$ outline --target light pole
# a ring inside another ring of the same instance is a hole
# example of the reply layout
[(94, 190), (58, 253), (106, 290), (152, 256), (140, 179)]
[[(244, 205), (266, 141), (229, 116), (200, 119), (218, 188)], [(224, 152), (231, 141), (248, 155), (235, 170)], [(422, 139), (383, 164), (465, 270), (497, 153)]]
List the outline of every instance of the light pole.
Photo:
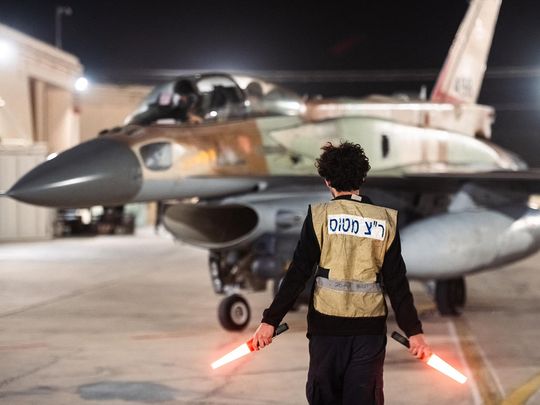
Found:
[(62, 28), (61, 23), (62, 15), (70, 16), (72, 15), (72, 11), (71, 7), (67, 6), (56, 6), (55, 23), (55, 46), (60, 49), (62, 49), (62, 38), (61, 36), (62, 32)]

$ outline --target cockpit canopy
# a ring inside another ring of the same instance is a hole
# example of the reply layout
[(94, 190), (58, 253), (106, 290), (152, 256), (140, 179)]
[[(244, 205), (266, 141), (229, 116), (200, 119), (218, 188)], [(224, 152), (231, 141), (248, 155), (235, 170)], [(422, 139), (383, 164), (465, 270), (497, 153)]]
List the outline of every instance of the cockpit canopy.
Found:
[(154, 124), (189, 124), (226, 121), (261, 116), (292, 116), (301, 114), (304, 110), (304, 103), (298, 95), (291, 91), (276, 85), (254, 78), (246, 76), (236, 76), (224, 74), (206, 74), (201, 75), (181, 77), (173, 81), (156, 86), (144, 100), (134, 113), (126, 119), (125, 124), (149, 125)]

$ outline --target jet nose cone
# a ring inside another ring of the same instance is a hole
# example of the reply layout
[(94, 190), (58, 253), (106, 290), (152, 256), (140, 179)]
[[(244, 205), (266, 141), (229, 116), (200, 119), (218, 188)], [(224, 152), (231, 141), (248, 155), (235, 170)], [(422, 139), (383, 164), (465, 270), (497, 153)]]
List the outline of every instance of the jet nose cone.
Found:
[(21, 178), (7, 193), (10, 197), (23, 202), (37, 205), (53, 207), (87, 207), (95, 205), (119, 205), (127, 202), (133, 198), (141, 188), (142, 180), (142, 173), (138, 159), (126, 144), (112, 139), (100, 138), (83, 143), (60, 154), (56, 157), (37, 166)]

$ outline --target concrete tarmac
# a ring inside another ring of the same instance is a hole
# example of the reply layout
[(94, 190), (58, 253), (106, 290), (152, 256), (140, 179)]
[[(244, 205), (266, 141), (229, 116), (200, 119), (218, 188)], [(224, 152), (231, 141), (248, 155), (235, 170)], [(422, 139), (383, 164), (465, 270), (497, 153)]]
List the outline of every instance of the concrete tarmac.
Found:
[[(221, 298), (213, 293), (208, 273), (206, 252), (175, 242), (164, 232), (157, 236), (149, 229), (142, 229), (134, 236), (120, 236), (61, 239), (44, 242), (0, 245), (0, 404), (124, 404), (128, 403), (191, 404), (305, 404), (305, 384), (308, 360), (305, 315), (305, 307), (286, 316), (290, 330), (278, 338), (268, 348), (215, 371), (211, 370), (210, 363), (249, 338), (258, 324), (262, 310), (271, 302), (271, 292), (245, 294), (252, 306), (252, 321), (244, 333), (225, 332), (218, 324), (216, 310)], [(439, 374), (413, 358), (402, 346), (389, 338), (385, 368), (385, 395), (387, 404), (540, 404), (540, 315), (540, 258), (539, 254), (496, 271), (467, 276), (468, 302), (464, 314), (458, 318), (439, 317), (421, 283), (412, 282), (412, 287), (428, 340), (439, 355), (468, 375), (469, 381), (463, 386)], [(389, 332), (397, 329), (392, 314), (389, 320)]]

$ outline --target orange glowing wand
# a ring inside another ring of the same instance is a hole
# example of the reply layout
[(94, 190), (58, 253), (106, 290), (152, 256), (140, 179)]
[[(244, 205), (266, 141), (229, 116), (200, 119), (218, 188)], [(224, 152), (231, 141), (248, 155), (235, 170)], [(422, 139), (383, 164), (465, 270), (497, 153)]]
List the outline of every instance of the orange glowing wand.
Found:
[[(249, 341), (241, 345), (237, 348), (230, 352), (211, 364), (212, 369), (215, 369), (224, 365), (240, 358), (256, 350), (251, 339)], [(274, 337), (284, 332), (289, 329), (287, 323), (282, 323), (284, 324), (279, 325), (274, 332)]]
[[(432, 354), (427, 360), (423, 360), (426, 364), (462, 384), (463, 384), (467, 381), (467, 377), (443, 360), (438, 356), (436, 354)], [(391, 337), (408, 348), (410, 347), (409, 340), (397, 332), (393, 332)]]

